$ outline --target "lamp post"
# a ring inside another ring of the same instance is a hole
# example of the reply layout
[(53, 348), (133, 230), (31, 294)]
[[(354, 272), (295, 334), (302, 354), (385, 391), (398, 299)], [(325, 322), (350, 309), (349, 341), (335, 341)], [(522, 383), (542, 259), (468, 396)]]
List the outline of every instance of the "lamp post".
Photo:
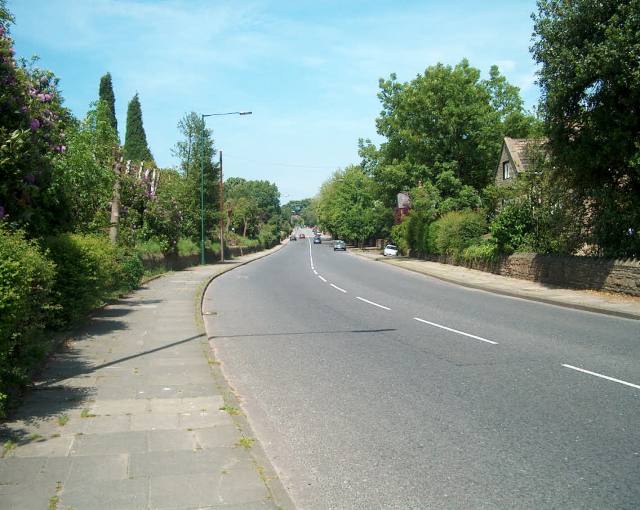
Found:
[[(200, 244), (201, 250), (201, 259), (200, 261), (201, 265), (205, 265), (205, 240), (204, 217), (204, 178), (205, 156), (205, 117), (228, 115), (251, 115), (252, 111), (238, 111), (236, 112), (217, 113), (207, 114), (202, 114), (201, 117), (202, 128), (201, 139), (202, 146), (201, 163), (201, 188), (200, 193), (201, 197), (201, 240)], [(221, 261), (223, 261), (223, 233), (221, 229), (220, 239)], [(221, 170), (221, 180), (222, 178), (222, 168)], [(223, 203), (220, 208), (223, 209)], [(221, 195), (221, 201), (223, 198)]]

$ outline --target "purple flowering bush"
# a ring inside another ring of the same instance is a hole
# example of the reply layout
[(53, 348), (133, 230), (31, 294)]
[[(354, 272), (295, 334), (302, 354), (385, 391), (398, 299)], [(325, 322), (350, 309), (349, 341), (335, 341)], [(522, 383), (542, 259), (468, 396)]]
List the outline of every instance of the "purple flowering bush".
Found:
[(0, 19), (0, 219), (16, 227), (24, 228), (29, 235), (36, 235), (47, 232), (64, 222), (67, 215), (60, 199), (50, 192), (54, 158), (66, 150), (63, 126), (71, 116), (62, 106), (56, 79), (51, 72), (36, 68), (32, 62), (16, 62), (12, 39), (8, 32), (8, 19)]

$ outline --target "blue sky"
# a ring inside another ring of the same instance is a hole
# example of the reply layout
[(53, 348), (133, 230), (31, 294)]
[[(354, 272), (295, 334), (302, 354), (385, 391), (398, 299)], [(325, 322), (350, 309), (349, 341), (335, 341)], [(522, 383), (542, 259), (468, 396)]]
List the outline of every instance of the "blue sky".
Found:
[(105, 0), (8, 0), (8, 6), (17, 19), (12, 31), (18, 56), (39, 55), (41, 65), (57, 74), (67, 105), (80, 118), (96, 98), (100, 77), (109, 70), (113, 78), (120, 134), (123, 139), (127, 104), (137, 91), (140, 95), (147, 138), (158, 165), (166, 167), (177, 164), (170, 150), (178, 139), (177, 122), (185, 112), (211, 113), (252, 109), (253, 115), (208, 118), (218, 148), (223, 149), (225, 175), (267, 180), (277, 183), (284, 202), (312, 196), (335, 169), (358, 162), (357, 141), (360, 136), (379, 142), (374, 121), (379, 112), (378, 79), (395, 72), (402, 81), (410, 80), (436, 62), (454, 65), (465, 57), (485, 74), (496, 63), (510, 82), (520, 87), (528, 109), (536, 105), (539, 94), (535, 81), (535, 65), (529, 53), (535, 0), (468, 0), (376, 1), (268, 0), (251, 2), (200, 0), (178, 1)]

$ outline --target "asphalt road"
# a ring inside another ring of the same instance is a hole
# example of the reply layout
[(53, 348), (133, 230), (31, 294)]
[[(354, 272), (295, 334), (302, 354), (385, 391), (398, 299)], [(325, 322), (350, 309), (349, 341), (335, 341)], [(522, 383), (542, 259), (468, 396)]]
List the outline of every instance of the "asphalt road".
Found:
[(220, 276), (209, 288), (207, 305), (213, 342), (226, 375), (240, 397), (255, 431), (299, 509), (507, 508), (640, 508), (640, 322), (552, 306), (465, 288), (333, 250), (329, 244), (316, 245), (299, 240), (268, 257)]

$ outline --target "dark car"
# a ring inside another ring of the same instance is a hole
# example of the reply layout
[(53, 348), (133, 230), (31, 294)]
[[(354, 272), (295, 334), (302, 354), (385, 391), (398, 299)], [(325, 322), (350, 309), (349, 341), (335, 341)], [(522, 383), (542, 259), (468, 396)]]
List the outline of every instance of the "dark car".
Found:
[(296, 236), (292, 234), (289, 239), (291, 241), (297, 241), (297, 237)]
[(305, 238), (305, 234), (301, 233), (300, 235), (299, 233), (299, 239), (303, 239)]
[(339, 250), (343, 251), (346, 251), (346, 245), (345, 241), (341, 240), (337, 240), (334, 242), (333, 249), (335, 251)]
[(321, 244), (322, 240), (321, 242), (321, 237), (317, 236), (315, 236), (313, 240), (313, 244)]

